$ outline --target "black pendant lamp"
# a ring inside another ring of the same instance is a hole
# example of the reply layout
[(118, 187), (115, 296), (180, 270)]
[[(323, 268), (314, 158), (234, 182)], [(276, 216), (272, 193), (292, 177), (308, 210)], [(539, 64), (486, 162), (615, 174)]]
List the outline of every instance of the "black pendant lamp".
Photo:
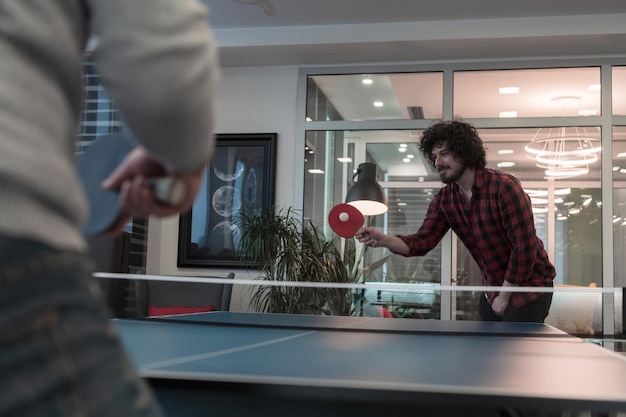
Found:
[(360, 163), (353, 179), (353, 184), (349, 189), (347, 193), (345, 202), (355, 207), (364, 215), (374, 216), (384, 213), (388, 210), (387, 201), (387, 197), (382, 188), (377, 182), (378, 170), (378, 166), (373, 163)]

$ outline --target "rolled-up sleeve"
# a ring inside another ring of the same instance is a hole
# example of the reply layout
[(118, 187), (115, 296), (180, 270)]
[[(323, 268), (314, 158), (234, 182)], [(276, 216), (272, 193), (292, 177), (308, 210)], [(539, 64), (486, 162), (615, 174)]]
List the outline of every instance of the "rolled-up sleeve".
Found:
[(422, 256), (426, 254), (436, 246), (450, 228), (448, 221), (440, 210), (439, 200), (436, 196), (429, 206), (423, 223), (417, 232), (414, 234), (403, 236), (398, 236), (409, 248), (409, 253), (402, 256)]

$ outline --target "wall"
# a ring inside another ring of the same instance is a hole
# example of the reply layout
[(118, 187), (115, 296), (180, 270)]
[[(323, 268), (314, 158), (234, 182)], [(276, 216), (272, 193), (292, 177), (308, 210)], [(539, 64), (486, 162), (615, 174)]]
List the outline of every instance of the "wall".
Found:
[[(223, 68), (217, 125), (217, 133), (278, 133), (277, 148), (276, 205), (284, 207), (294, 205), (296, 185), (303, 175), (294, 175), (297, 158), (296, 116), (298, 68), (293, 66), (267, 67)], [(198, 276), (215, 274), (224, 275), (231, 271), (222, 269), (177, 268), (178, 217), (163, 219), (151, 218), (149, 223), (146, 274), (163, 275)], [(231, 310), (246, 310), (245, 294), (235, 285), (231, 303)], [(246, 270), (236, 270), (236, 278), (249, 278)]]

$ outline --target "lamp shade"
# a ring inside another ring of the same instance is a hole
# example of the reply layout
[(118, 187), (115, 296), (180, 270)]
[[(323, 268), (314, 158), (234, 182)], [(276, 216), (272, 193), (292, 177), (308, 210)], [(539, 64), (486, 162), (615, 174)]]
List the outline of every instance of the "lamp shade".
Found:
[(386, 212), (388, 208), (387, 203), (387, 198), (382, 188), (377, 182), (378, 168), (376, 164), (372, 163), (363, 163), (358, 166), (357, 171), (353, 178), (357, 178), (356, 182), (350, 187), (347, 193), (345, 202), (355, 207), (364, 215), (378, 215)]

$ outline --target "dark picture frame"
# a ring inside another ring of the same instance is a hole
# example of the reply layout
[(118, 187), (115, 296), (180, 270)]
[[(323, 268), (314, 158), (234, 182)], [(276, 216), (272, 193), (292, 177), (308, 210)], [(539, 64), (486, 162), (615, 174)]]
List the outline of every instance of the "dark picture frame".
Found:
[(249, 216), (273, 208), (275, 199), (276, 152), (277, 133), (254, 133), (252, 134), (216, 134), (215, 157), (207, 169), (203, 186), (190, 211), (180, 216), (177, 266), (182, 267), (243, 267), (245, 264), (238, 253), (238, 220), (244, 214)]

